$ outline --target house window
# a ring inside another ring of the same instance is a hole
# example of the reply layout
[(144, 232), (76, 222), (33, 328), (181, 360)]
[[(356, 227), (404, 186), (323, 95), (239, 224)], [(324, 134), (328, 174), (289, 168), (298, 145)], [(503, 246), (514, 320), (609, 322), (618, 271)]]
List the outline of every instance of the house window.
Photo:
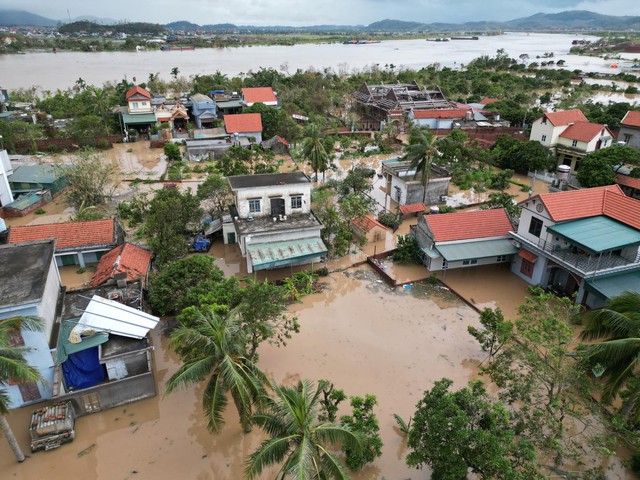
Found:
[(507, 260), (507, 256), (505, 255), (501, 255), (496, 257), (496, 262), (506, 262)]
[(578, 142), (577, 140), (573, 140), (572, 143), (572, 147), (577, 147)]
[(41, 399), (41, 395), (38, 387), (36, 382), (28, 382), (24, 383), (17, 384), (22, 397), (23, 402), (29, 402), (36, 401)]
[(139, 103), (137, 102), (133, 102), (133, 107), (134, 109), (138, 109), (139, 107)]
[(147, 105), (147, 103), (146, 102), (142, 102), (141, 104), (143, 107)]
[(523, 259), (521, 261), (521, 265), (520, 272), (524, 275), (530, 278), (532, 277), (534, 266), (535, 265), (527, 260)]
[(259, 213), (261, 210), (261, 201), (260, 199), (257, 199), (253, 200), (249, 200), (249, 211), (252, 213)]
[(90, 393), (92, 394), (83, 395), (81, 398), (83, 407), (85, 412), (90, 413), (97, 412), (101, 410), (100, 398), (98, 393)]
[(478, 259), (469, 259), (467, 260), (463, 260), (463, 265), (474, 265), (478, 263)]
[(542, 122), (541, 123), (546, 125), (547, 123), (547, 118), (545, 115), (542, 119)]
[(302, 196), (292, 196), (291, 199), (291, 208), (294, 209), (298, 209), (302, 208)]
[(536, 217), (532, 217), (531, 220), (528, 232), (533, 235), (539, 238), (542, 230), (543, 223), (540, 219)]
[(624, 136), (624, 140), (623, 140), (625, 144), (629, 144), (630, 141), (632, 136), (631, 134), (625, 134)]
[(544, 142), (545, 142), (547, 137), (546, 135), (542, 135), (541, 141)]

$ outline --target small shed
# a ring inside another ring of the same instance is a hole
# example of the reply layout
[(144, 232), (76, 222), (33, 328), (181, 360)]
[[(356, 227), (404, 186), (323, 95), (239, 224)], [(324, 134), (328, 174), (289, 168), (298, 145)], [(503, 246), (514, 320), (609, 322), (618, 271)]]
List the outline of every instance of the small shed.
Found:
[(365, 216), (354, 219), (352, 223), (352, 227), (355, 235), (365, 239), (369, 242), (377, 242), (384, 239), (388, 230), (387, 228), (370, 215)]
[(287, 154), (290, 146), (288, 142), (283, 138), (277, 135), (276, 135), (271, 138), (262, 142), (261, 145), (263, 149), (267, 150), (271, 150), (275, 153), (280, 154)]

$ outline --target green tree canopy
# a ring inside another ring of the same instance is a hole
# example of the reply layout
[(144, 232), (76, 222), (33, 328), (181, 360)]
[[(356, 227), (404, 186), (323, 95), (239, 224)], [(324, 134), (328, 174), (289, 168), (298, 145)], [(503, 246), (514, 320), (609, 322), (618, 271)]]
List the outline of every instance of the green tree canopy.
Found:
[(430, 466), (433, 480), (460, 480), (466, 478), (469, 470), (482, 479), (525, 480), (543, 478), (536, 470), (534, 444), (517, 436), (510, 423), (510, 415), (503, 403), (491, 401), (481, 381), (471, 382), (468, 386), (453, 392), (449, 390), (453, 382), (447, 378), (436, 382), (431, 390), (427, 390), (417, 406), (409, 432), (407, 464), (414, 467)]
[(578, 180), (583, 187), (594, 187), (615, 184), (616, 173), (620, 167), (625, 166), (633, 168), (640, 166), (640, 151), (631, 147), (614, 144), (607, 148), (597, 150), (590, 153), (580, 160), (580, 167), (577, 173)]

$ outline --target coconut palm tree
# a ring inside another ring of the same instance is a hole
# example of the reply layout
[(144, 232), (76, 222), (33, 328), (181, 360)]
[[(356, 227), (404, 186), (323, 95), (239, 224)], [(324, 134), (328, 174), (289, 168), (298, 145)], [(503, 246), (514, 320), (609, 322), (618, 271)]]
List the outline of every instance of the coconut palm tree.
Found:
[(405, 148), (405, 155), (401, 158), (404, 160), (409, 160), (412, 168), (416, 168), (415, 178), (419, 178), (424, 187), (423, 203), (426, 203), (427, 189), (431, 168), (434, 159), (438, 152), (436, 147), (438, 140), (428, 127), (421, 127), (419, 128), (413, 128), (410, 133), (409, 139), (409, 143)]
[(302, 156), (309, 161), (314, 172), (316, 183), (318, 179), (318, 172), (322, 170), (324, 179), (324, 174), (328, 167), (329, 156), (324, 147), (320, 127), (314, 124), (312, 124), (307, 127), (306, 136), (303, 141), (302, 148)]
[(249, 458), (245, 472), (249, 480), (261, 475), (262, 471), (269, 465), (283, 463), (275, 479), (281, 480), (287, 477), (297, 480), (332, 479), (348, 479), (349, 475), (344, 467), (333, 454), (328, 451), (326, 444), (339, 443), (357, 448), (360, 444), (359, 436), (347, 427), (330, 423), (317, 423), (317, 416), (320, 398), (324, 385), (322, 381), (315, 390), (312, 382), (305, 380), (300, 382), (294, 387), (272, 385), (275, 398), (266, 399), (265, 407), (252, 416), (254, 423), (264, 429), (270, 437)]
[(18, 332), (22, 330), (42, 331), (44, 325), (41, 318), (30, 316), (23, 316), (0, 320), (0, 428), (14, 453), (18, 462), (24, 461), (25, 457), (6, 419), (9, 409), (9, 398), (5, 387), (9, 381), (21, 383), (32, 382), (41, 380), (41, 376), (37, 369), (27, 365), (24, 355), (29, 348), (13, 346), (10, 337), (13, 332)]
[(201, 382), (208, 378), (203, 397), (203, 408), (208, 418), (208, 429), (213, 433), (219, 431), (223, 424), (222, 414), (227, 404), (227, 394), (231, 395), (239, 414), (242, 427), (245, 432), (251, 431), (251, 415), (253, 405), (265, 396), (263, 385), (267, 384), (266, 376), (246, 355), (247, 340), (236, 315), (223, 318), (215, 313), (213, 305), (200, 308), (189, 307), (178, 317), (182, 324), (170, 335), (169, 343), (183, 359), (184, 363), (167, 383), (167, 394), (179, 387)]
[[(583, 340), (602, 340), (598, 343), (591, 344), (584, 347), (582, 354), (587, 364), (593, 367), (604, 368), (602, 376), (605, 381), (603, 388), (603, 399), (610, 400), (614, 398), (623, 386), (627, 385), (634, 376), (634, 372), (639, 363), (640, 355), (640, 293), (627, 291), (611, 299), (607, 307), (602, 309), (591, 312), (588, 316), (585, 328), (581, 335)], [(634, 422), (640, 421), (640, 382), (634, 382), (637, 384), (623, 402), (622, 412), (625, 417)]]

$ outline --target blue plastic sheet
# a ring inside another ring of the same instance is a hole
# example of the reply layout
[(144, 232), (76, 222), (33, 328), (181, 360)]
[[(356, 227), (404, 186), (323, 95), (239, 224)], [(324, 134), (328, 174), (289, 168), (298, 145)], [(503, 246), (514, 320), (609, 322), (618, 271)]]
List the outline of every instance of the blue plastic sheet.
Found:
[(68, 355), (67, 359), (62, 365), (63, 372), (67, 389), (82, 389), (91, 387), (104, 381), (106, 377), (105, 367), (99, 362), (98, 347), (94, 347)]
[(194, 249), (198, 252), (202, 252), (207, 251), (210, 245), (210, 242), (204, 237), (200, 235), (196, 235), (194, 239), (193, 245)]

